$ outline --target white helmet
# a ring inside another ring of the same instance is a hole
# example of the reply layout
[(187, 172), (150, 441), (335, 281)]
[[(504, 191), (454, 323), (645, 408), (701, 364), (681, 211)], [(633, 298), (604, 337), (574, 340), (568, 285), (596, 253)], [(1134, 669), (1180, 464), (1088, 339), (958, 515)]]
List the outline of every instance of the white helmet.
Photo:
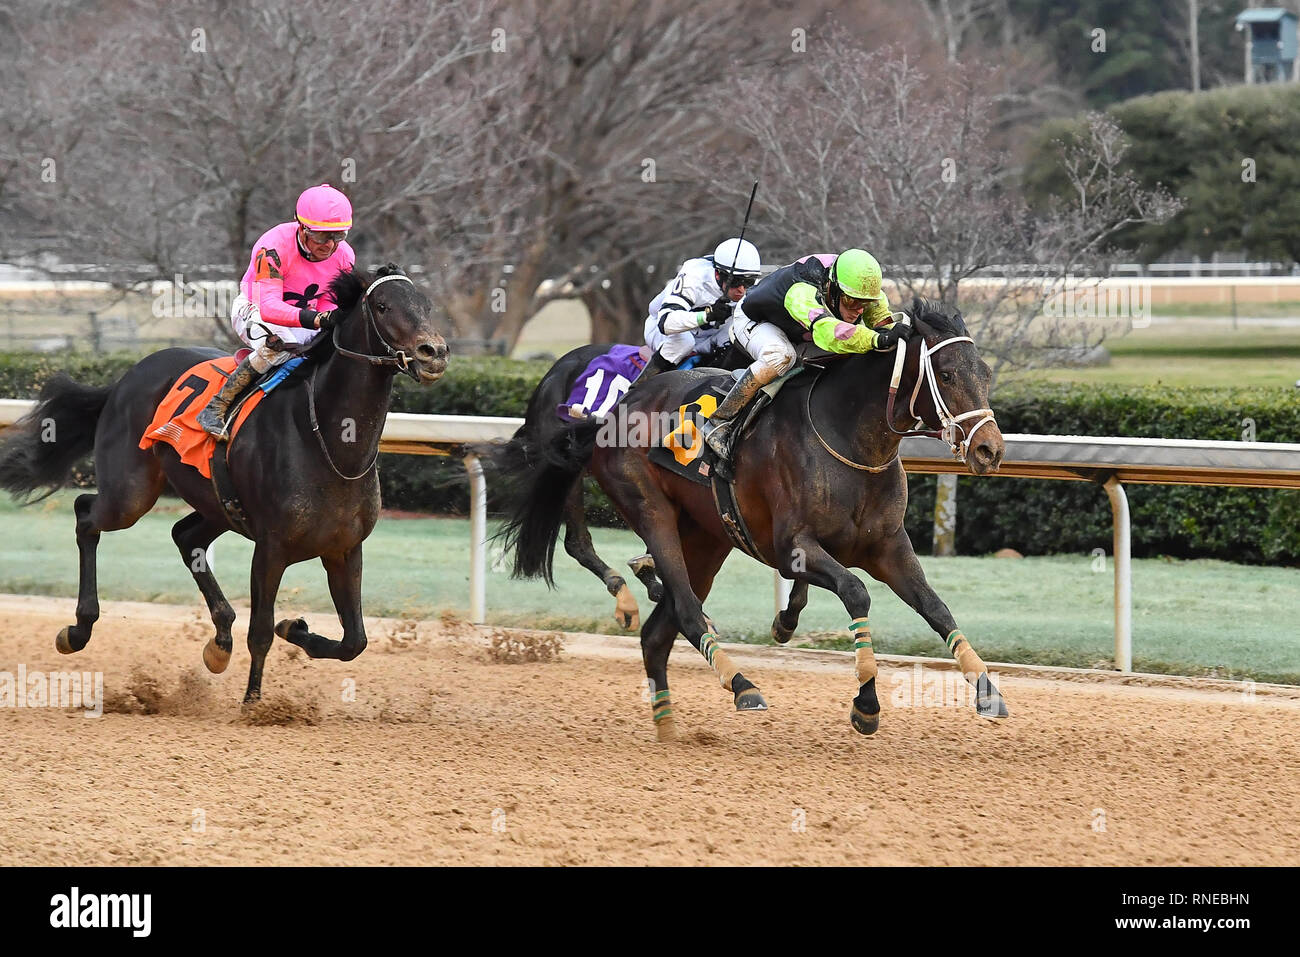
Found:
[(761, 274), (761, 261), (758, 249), (750, 242), (735, 237), (724, 241), (716, 247), (713, 258), (716, 268), (725, 274), (729, 271), (736, 277), (752, 277), (755, 281)]

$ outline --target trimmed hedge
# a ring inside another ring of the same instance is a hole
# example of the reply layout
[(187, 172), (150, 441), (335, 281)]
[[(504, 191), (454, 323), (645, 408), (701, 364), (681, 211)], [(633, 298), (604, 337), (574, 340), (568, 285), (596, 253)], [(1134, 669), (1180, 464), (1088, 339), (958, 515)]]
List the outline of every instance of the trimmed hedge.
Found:
[[(1000, 427), (1006, 432), (1228, 440), (1242, 440), (1246, 419), (1253, 419), (1256, 441), (1300, 442), (1300, 401), (1289, 391), (1262, 388), (1204, 389), (1072, 387), (1046, 384), (1001, 390), (994, 401)], [(1127, 485), (1132, 521), (1132, 548), (1134, 556), (1212, 557), (1235, 561), (1295, 564), (1300, 557), (1300, 493), (1276, 490), (1180, 486)], [(1112, 526), (1108, 499), (1101, 488), (1086, 482), (988, 478), (959, 480), (957, 548), (963, 554), (983, 554), (1006, 546), (1027, 554), (1086, 552), (1099, 546), (1111, 552)], [(907, 528), (919, 549), (930, 550), (935, 478), (918, 476), (911, 478)]]
[[(1001, 388), (993, 401), (1004, 432), (1237, 440), (1242, 437), (1244, 419), (1252, 419), (1258, 441), (1300, 442), (1300, 403), (1293, 392), (1270, 389), (1175, 389), (1159, 386), (1137, 389), (1040, 384)], [(1300, 560), (1300, 493), (1248, 489), (1137, 485), (1127, 487), (1133, 519), (1134, 556), (1213, 557), (1236, 561), (1293, 564)], [(1111, 517), (1106, 495), (1100, 487), (1084, 482), (964, 477), (959, 483), (957, 547), (961, 554), (982, 554), (1007, 546), (1026, 554), (1085, 553), (1098, 546), (1111, 551)], [(450, 363), (446, 376), (433, 388), (420, 388), (403, 379), (398, 380), (392, 408), (398, 412), (519, 416), (548, 363), (465, 357)], [(387, 508), (465, 513), (469, 496), (460, 462), (439, 457), (385, 455), (380, 473)], [(133, 356), (63, 357), (0, 355), (0, 395), (34, 398), (47, 376), (60, 369), (87, 383), (111, 383), (135, 361)], [(907, 528), (921, 552), (930, 549), (935, 479), (931, 476), (912, 476)], [(596, 522), (618, 522), (603, 494), (589, 495), (589, 516)]]

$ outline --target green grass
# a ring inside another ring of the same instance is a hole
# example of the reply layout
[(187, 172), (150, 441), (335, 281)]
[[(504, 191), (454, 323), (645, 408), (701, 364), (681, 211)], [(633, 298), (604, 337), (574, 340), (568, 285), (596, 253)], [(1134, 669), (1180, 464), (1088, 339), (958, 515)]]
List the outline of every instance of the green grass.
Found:
[[(1292, 616), (1300, 604), (1300, 569), (1243, 566), (1214, 561), (1168, 561), (1155, 559), (1134, 561), (1134, 653), (1136, 670), (1218, 675), (1300, 683), (1300, 629)], [(1112, 573), (1094, 573), (1089, 554), (1013, 560), (968, 557), (922, 559), (928, 578), (986, 660), (1089, 666), (1109, 660), (1113, 652)], [(366, 545), (366, 610), (368, 614), (431, 616), (445, 610), (465, 616), (468, 606), (468, 522), (462, 518), (383, 519)], [(77, 587), (77, 560), (69, 491), (22, 510), (5, 500), (0, 506), (6, 548), (0, 554), (0, 591), (73, 597)], [(174, 501), (167, 501), (130, 530), (103, 535), (98, 553), (101, 598), (190, 604), (202, 601), (169, 538), (170, 526), (184, 514)], [(598, 582), (559, 549), (556, 559), (557, 591), (537, 582), (511, 581), (499, 557), (487, 575), (490, 623), (618, 633), (610, 618), (614, 604)], [(728, 640), (766, 641), (773, 610), (772, 571), (735, 552), (721, 571), (706, 607)], [(883, 586), (869, 581), (876, 648), (886, 653), (945, 655), (944, 646), (922, 621)], [(336, 628), (322, 568), (315, 562), (291, 567), (281, 589), (278, 618), (311, 611), (325, 631)], [(847, 648), (847, 614), (833, 595), (814, 589), (796, 637), (822, 647)], [(217, 542), (213, 565), (232, 602), (247, 603), (251, 543), (229, 534)], [(617, 567), (643, 549), (629, 532), (594, 528), (596, 550)], [(638, 582), (631, 583), (645, 615), (651, 607)]]
[[(1185, 303), (1174, 305), (1152, 306), (1151, 311), (1153, 315), (1160, 317), (1185, 318), (1231, 318), (1233, 309), (1230, 301), (1191, 304)], [(1275, 302), (1238, 302), (1236, 309), (1237, 317), (1286, 318), (1300, 316), (1300, 302), (1283, 300)]]
[(1112, 357), (1109, 364), (1101, 367), (1048, 369), (1005, 374), (1002, 381), (1043, 381), (1138, 386), (1161, 383), (1171, 386), (1260, 386), (1293, 389), (1300, 376), (1300, 326), (1290, 327), (1243, 325), (1234, 330), (1230, 321), (1183, 319), (1134, 330), (1125, 336), (1108, 338), (1104, 343)]

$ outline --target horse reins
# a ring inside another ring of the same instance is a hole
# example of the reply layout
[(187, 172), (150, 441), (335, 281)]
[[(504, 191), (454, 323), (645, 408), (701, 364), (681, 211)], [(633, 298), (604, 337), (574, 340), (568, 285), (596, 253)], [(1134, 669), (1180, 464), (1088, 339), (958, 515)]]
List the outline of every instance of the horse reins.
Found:
[[(418, 373), (412, 373), (410, 366), (411, 359), (402, 352), (393, 348), (380, 334), (367, 298), (378, 285), (391, 280), (399, 280), (414, 284), (410, 278), (402, 274), (391, 274), (374, 280), (362, 295), (362, 309), (379, 341), (387, 351), (386, 357), (355, 352), (342, 347), (338, 340), (340, 326), (336, 325), (333, 332), (333, 344), (337, 352), (347, 357), (364, 360), (375, 366), (394, 366), (418, 381)], [(317, 417), (314, 396), (315, 367), (313, 367), (308, 383), (309, 414), (311, 425), (327, 462), (334, 473), (346, 481), (355, 481), (364, 477), (374, 469), (379, 455), (378, 444), (370, 462), (363, 471), (355, 475), (347, 475), (341, 472), (335, 464), (323, 437)]]
[[(956, 343), (974, 341), (969, 335), (945, 339), (931, 349), (922, 337), (920, 344), (920, 355), (917, 381), (910, 398), (908, 411), (917, 424), (925, 424), (915, 411), (915, 402), (920, 393), (922, 383), (927, 381), (942, 428), (938, 430), (898, 430), (894, 425), (894, 405), (906, 358), (906, 344), (902, 349), (895, 345), (896, 354), (886, 409), (886, 423), (891, 432), (902, 437), (922, 436), (942, 439), (947, 442), (953, 455), (964, 462), (969, 451), (970, 443), (976, 431), (986, 423), (995, 422), (994, 411), (989, 408), (976, 409), (954, 416), (939, 392), (931, 357), (945, 346)], [(870, 472), (881, 472), (892, 466), (899, 456), (899, 452), (883, 465), (871, 466), (854, 462), (838, 453), (823, 439), (812, 417), (811, 401), (815, 380), (806, 397), (806, 415), (814, 435), (825, 451), (842, 463), (858, 470)], [(983, 415), (980, 421), (968, 432), (960, 423), (973, 417)], [(899, 321), (911, 325), (910, 317), (905, 313), (896, 313)], [(957, 429), (965, 436), (961, 442), (956, 441)]]

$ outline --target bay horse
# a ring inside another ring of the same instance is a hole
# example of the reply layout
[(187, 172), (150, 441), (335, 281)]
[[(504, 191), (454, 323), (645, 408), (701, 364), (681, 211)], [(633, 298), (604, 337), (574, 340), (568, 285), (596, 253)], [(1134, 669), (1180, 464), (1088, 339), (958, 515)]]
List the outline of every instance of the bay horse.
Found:
[[(293, 376), (271, 392), (244, 424), (229, 448), (229, 468), (255, 545), (251, 573), (251, 615), (247, 639), (251, 659), (245, 705), (260, 699), (265, 658), (277, 633), (315, 658), (353, 660), (366, 646), (361, 604), (362, 546), (381, 510), (377, 458), (395, 374), (400, 371), (426, 386), (445, 372), (449, 347), (435, 327), (432, 301), (391, 262), (373, 274), (343, 272), (329, 286), (341, 318), (331, 335), (318, 335), (306, 355), (307, 377)], [(224, 672), (231, 658), (234, 615), (205, 558), (210, 543), (232, 527), (209, 481), (164, 442), (144, 451), (137, 447), (159, 404), (185, 370), (222, 353), (206, 348), (171, 348), (146, 356), (110, 387), (87, 387), (60, 373), (44, 386), (37, 407), (0, 438), (0, 486), (16, 497), (63, 487), (74, 464), (93, 450), (97, 491), (76, 496), (74, 506), (81, 571), (75, 623), (59, 631), (56, 649), (65, 655), (85, 648), (99, 615), (95, 553), (102, 532), (130, 527), (152, 508), (167, 484), (195, 510), (173, 525), (172, 538), (208, 605), (216, 631), (202, 652), (205, 665), (214, 673)], [(313, 634), (301, 618), (274, 623), (274, 600), (287, 565), (320, 558), (344, 633), (340, 641)], [(50, 424), (54, 441), (42, 441)]]
[[(1005, 445), (988, 404), (989, 366), (981, 359), (958, 310), (919, 298), (913, 302), (913, 337), (896, 351), (828, 358), (820, 368), (793, 376), (743, 433), (732, 458), (736, 500), (761, 560), (796, 582), (788, 605), (773, 622), (773, 637), (787, 641), (805, 604), (809, 583), (837, 593), (850, 616), (858, 691), (850, 706), (850, 724), (866, 736), (879, 728), (880, 709), (869, 623), (870, 598), (866, 586), (848, 568), (858, 567), (888, 586), (937, 632), (975, 689), (977, 714), (990, 718), (1006, 717), (1008, 711), (985, 666), (925, 577), (904, 527), (908, 483), (899, 458), (899, 443), (915, 421), (940, 431), (974, 474), (994, 473), (1000, 464)], [(733, 544), (720, 518), (710, 489), (650, 463), (644, 439), (601, 441), (601, 426), (587, 422), (567, 430), (553, 442), (544, 461), (513, 491), (506, 530), (520, 576), (549, 579), (560, 505), (583, 470), (588, 468), (632, 529), (647, 543), (665, 587), (665, 596), (641, 628), (641, 643), (658, 739), (667, 741), (676, 735), (666, 671), (670, 650), (679, 631), (706, 658), (739, 711), (766, 709), (766, 703), (755, 684), (733, 666), (702, 603)], [(675, 413), (711, 371), (663, 373), (627, 397), (629, 421), (637, 412), (649, 419)], [(894, 410), (895, 396), (912, 396), (905, 410)]]
[[(524, 423), (504, 446), (484, 445), (476, 449), (499, 471), (504, 485), (512, 485), (544, 459), (547, 449), (566, 432), (567, 425), (556, 413), (557, 407), (564, 402), (591, 361), (609, 351), (610, 344), (592, 344), (575, 348), (558, 359), (538, 383), (527, 404)], [(586, 521), (582, 481), (573, 482), (562, 505), (565, 551), (576, 561), (599, 579), (616, 601), (614, 619), (619, 626), (630, 631), (638, 629), (640, 624), (639, 606), (625, 579), (596, 553)], [(656, 574), (653, 557), (640, 557), (629, 563), (653, 603), (661, 600), (664, 589)], [(728, 370), (748, 365), (749, 359), (733, 347), (702, 356), (698, 366)]]

